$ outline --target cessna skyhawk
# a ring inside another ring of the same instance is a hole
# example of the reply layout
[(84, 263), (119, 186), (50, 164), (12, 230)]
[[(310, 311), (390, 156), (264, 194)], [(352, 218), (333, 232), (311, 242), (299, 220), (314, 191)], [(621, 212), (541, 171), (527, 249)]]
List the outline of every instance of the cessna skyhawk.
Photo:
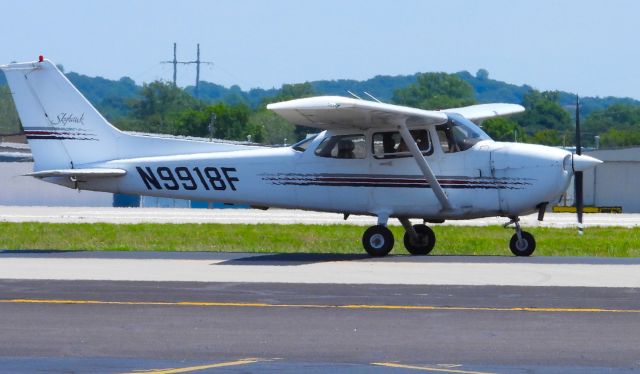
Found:
[(538, 211), (541, 220), (548, 204), (558, 201), (567, 188), (574, 173), (594, 167), (600, 160), (551, 147), (527, 144), (495, 142), (473, 122), (523, 111), (523, 106), (512, 104), (485, 104), (434, 111), (337, 96), (312, 97), (271, 104), (266, 107), (294, 124), (317, 128), (322, 132), (290, 147), (274, 148), (134, 135), (125, 133), (112, 126), (67, 79), (51, 61), (40, 58), (38, 62), (16, 63), (0, 66), (5, 73), (34, 158), (34, 177), (71, 188), (118, 193), (222, 202), (255, 206), (300, 209), (373, 216), (377, 217), (377, 224), (368, 228), (362, 238), (363, 247), (372, 256), (386, 256), (394, 246), (394, 238), (387, 225), (390, 218), (398, 218), (405, 230), (404, 244), (409, 253), (416, 255), (429, 254), (436, 242), (434, 232), (425, 224), (412, 225), (410, 218), (430, 223), (504, 215), (516, 229), (509, 246), (517, 256), (530, 256), (536, 247), (534, 237), (520, 228), (518, 216)]

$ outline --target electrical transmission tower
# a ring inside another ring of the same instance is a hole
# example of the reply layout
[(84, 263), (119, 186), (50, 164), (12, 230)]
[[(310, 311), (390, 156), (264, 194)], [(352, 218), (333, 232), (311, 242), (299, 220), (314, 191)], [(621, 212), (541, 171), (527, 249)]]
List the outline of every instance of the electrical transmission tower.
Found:
[(177, 83), (177, 65), (180, 64), (187, 65), (192, 64), (196, 64), (196, 73), (195, 96), (199, 98), (200, 67), (201, 64), (209, 65), (213, 65), (213, 62), (209, 61), (200, 61), (200, 47), (198, 42), (197, 47), (197, 55), (196, 60), (192, 61), (177, 61), (177, 43), (173, 43), (173, 60), (169, 61), (163, 61), (160, 63), (169, 63), (173, 65), (173, 81), (174, 87)]

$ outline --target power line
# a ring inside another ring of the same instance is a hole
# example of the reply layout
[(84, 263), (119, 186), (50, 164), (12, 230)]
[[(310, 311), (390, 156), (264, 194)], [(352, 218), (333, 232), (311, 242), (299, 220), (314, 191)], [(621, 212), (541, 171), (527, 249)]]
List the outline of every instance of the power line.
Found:
[(200, 67), (201, 64), (209, 65), (213, 65), (214, 63), (210, 61), (201, 61), (200, 56), (200, 46), (198, 42), (197, 49), (196, 60), (190, 61), (178, 61), (177, 56), (177, 43), (173, 43), (173, 60), (169, 61), (163, 61), (160, 63), (169, 63), (173, 65), (173, 83), (175, 87), (177, 84), (177, 65), (180, 64), (187, 65), (192, 64), (196, 64), (196, 73), (195, 96), (199, 98)]

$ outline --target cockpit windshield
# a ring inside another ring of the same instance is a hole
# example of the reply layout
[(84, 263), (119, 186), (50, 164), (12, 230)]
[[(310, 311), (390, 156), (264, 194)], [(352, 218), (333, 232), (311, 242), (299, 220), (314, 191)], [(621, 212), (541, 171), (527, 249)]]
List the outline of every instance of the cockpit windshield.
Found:
[(295, 150), (300, 152), (304, 152), (312, 142), (318, 135), (319, 134), (315, 134), (313, 135), (308, 137), (292, 145), (291, 147)]
[(485, 132), (472, 122), (464, 117), (457, 114), (448, 113), (449, 121), (444, 124), (436, 126), (436, 130), (443, 150), (446, 153), (451, 153), (464, 151), (472, 147), (480, 141), (491, 139)]

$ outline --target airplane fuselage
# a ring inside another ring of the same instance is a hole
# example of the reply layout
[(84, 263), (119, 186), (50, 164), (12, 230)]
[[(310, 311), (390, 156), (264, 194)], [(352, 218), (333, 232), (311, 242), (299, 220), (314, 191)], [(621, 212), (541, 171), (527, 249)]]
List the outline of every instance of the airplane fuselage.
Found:
[[(128, 173), (123, 177), (95, 180), (79, 184), (78, 188), (121, 193), (243, 204), (264, 207), (295, 208), (331, 212), (423, 218), (431, 220), (448, 219), (466, 219), (487, 216), (515, 216), (535, 211), (540, 203), (557, 201), (567, 188), (571, 177), (571, 153), (555, 148), (517, 143), (502, 143), (485, 140), (464, 151), (446, 154), (435, 141), (433, 153), (425, 157), (433, 167), (436, 176), (453, 205), (453, 210), (444, 211), (412, 158), (378, 159), (369, 151), (364, 158), (352, 159), (320, 157), (314, 151), (323, 140), (340, 132), (327, 131), (315, 138), (304, 152), (289, 147), (249, 149), (238, 151), (114, 160), (89, 166), (126, 169)], [(373, 131), (364, 132), (366, 144), (370, 144)], [(66, 179), (59, 179), (62, 184), (71, 184)]]

